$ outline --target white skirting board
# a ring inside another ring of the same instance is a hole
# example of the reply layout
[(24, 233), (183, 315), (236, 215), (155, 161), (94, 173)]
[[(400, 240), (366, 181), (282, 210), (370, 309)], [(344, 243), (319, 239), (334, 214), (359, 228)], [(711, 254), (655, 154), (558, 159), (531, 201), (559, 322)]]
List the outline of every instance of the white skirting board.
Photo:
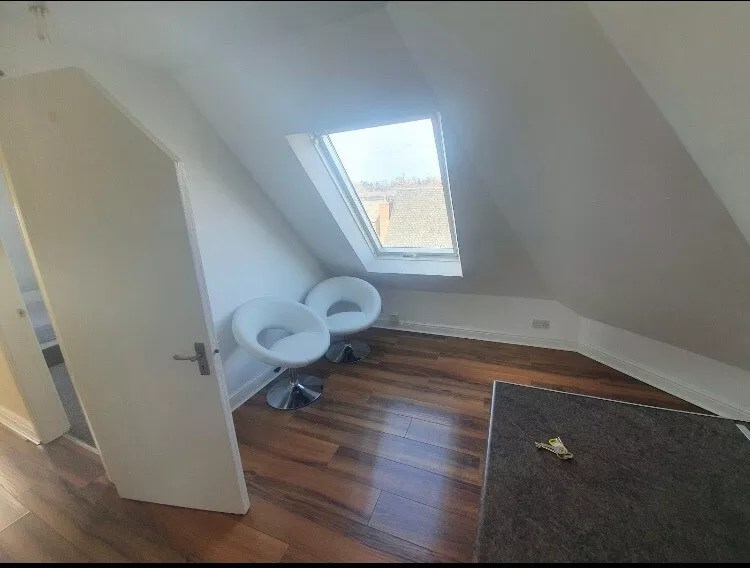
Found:
[[(721, 416), (737, 420), (750, 421), (750, 406), (744, 403), (748, 395), (741, 398), (733, 395), (744, 387), (750, 392), (750, 372), (734, 367), (622, 330), (581, 318), (581, 329), (587, 332), (579, 341), (516, 335), (433, 323), (406, 321), (395, 324), (381, 318), (376, 322), (375, 327), (430, 334), (483, 340), (578, 352), (641, 381)], [(670, 372), (676, 360), (694, 360), (696, 364)], [(607, 332), (609, 339), (606, 349), (596, 341), (600, 334)], [(713, 383), (712, 393), (695, 384), (706, 384), (706, 377), (710, 377)], [(630, 352), (626, 353), (623, 346), (628, 341)]]
[(40, 444), (41, 441), (33, 425), (27, 419), (23, 418), (12, 412), (0, 406), (0, 423), (1, 423), (21, 436), (36, 444)]
[(642, 368), (632, 363), (623, 360), (611, 354), (589, 346), (581, 344), (578, 349), (579, 353), (650, 385), (720, 416), (745, 421), (750, 421), (750, 412), (722, 401), (705, 392)]
[(100, 453), (96, 447), (92, 446), (87, 443), (82, 441), (68, 433), (67, 433), (62, 436), (64, 437), (73, 443), (97, 455), (100, 455)]
[(233, 412), (235, 410), (255, 394), (280, 375), (287, 370), (282, 368), (277, 372), (272, 369), (268, 369), (260, 375), (254, 378), (249, 380), (230, 394), (230, 407)]
[(578, 342), (563, 339), (527, 336), (447, 325), (408, 321), (401, 321), (397, 325), (383, 318), (376, 320), (375, 327), (436, 335), (483, 340), (496, 342), (564, 350), (576, 351), (578, 347)]

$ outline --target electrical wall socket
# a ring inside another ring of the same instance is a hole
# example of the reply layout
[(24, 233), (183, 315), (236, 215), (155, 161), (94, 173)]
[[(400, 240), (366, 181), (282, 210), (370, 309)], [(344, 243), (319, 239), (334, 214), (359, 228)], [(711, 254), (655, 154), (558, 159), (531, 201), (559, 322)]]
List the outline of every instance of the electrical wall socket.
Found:
[(550, 320), (532, 319), (532, 328), (549, 329), (550, 327)]
[(390, 323), (395, 324), (401, 323), (400, 322), (400, 317), (399, 313), (390, 313), (389, 315), (389, 319)]

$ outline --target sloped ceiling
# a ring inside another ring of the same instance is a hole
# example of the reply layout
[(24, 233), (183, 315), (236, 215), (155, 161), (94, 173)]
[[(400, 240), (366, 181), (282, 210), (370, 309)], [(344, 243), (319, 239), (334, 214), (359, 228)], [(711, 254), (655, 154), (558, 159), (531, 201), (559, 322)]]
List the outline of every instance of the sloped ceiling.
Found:
[(750, 339), (750, 250), (728, 213), (659, 110), (610, 43), (587, 8), (579, 3), (475, 4), (469, 10), (458, 3), (396, 4), (387, 8), (411, 52), (431, 84), (447, 121), (455, 126), (461, 150), (472, 157), (477, 172), (496, 189), (491, 194), (527, 250), (555, 298), (584, 316), (747, 368), (750, 364), (747, 346)]
[[(580, 314), (750, 370), (750, 248), (720, 200), (657, 107), (583, 3), (313, 3), (289, 7), (283, 4), (192, 4), (185, 10), (159, 3), (88, 7), (84, 4), (49, 3), (56, 42), (70, 42), (161, 66), (173, 73), (321, 261), (334, 273), (361, 273), (361, 266), (284, 140), (284, 135), (324, 128), (359, 127), (381, 119), (397, 119), (433, 109), (442, 112), (464, 279), (387, 276), (369, 278), (377, 283), (409, 288), (557, 299)], [(0, 7), (0, 15), (30, 25), (20, 9)]]
[(750, 2), (590, 2), (589, 6), (611, 40), (659, 107), (714, 188), (745, 237), (750, 242), (750, 189), (748, 184), (750, 148)]

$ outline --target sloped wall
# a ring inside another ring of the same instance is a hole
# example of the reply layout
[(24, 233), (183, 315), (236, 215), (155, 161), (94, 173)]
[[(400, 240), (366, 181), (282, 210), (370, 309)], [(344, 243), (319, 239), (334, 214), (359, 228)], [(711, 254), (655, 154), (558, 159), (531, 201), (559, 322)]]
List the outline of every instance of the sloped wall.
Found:
[(750, 294), (750, 249), (713, 190), (662, 115), (605, 36), (585, 5), (572, 3), (475, 3), (468, 10), (463, 3), (394, 3), (387, 8), (411, 52), (435, 92), (445, 121), (455, 129), (462, 160), (471, 164), (549, 288), (551, 296), (583, 316), (750, 370)]
[(550, 293), (523, 246), (488, 193), (492, 189), (457, 150), (452, 125), (444, 125), (445, 142), (464, 278), (438, 278), (397, 274), (379, 275), (367, 274), (287, 142), (286, 135), (328, 130), (365, 127), (377, 123), (411, 118), (440, 110), (431, 91), (386, 12), (381, 8), (340, 21), (312, 27), (256, 50), (233, 50), (220, 60), (195, 61), (177, 74), (180, 83), (258, 181), (264, 190), (305, 239), (313, 252), (331, 273), (363, 276), (378, 285), (419, 290), (508, 295), (548, 298)]
[(747, 108), (750, 97), (750, 75), (747, 68), (750, 55), (750, 4), (741, 2), (586, 2), (609, 38), (658, 106), (715, 190), (746, 239), (750, 242), (750, 192), (747, 187), (747, 161), (750, 154), (750, 113)]

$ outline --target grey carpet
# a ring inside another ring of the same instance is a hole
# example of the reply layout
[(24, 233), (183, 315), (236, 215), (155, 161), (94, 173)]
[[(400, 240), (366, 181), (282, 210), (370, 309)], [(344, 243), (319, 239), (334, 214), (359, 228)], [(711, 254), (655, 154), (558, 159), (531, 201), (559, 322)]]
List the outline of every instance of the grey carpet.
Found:
[[(710, 416), (688, 414), (509, 384), (495, 381), (481, 515), (475, 555), (479, 562), (516, 561), (750, 561), (750, 442), (732, 421)], [(534, 442), (560, 436), (574, 458), (563, 461), (548, 451), (535, 448)]]
[(50, 367), (50, 372), (58, 393), (71, 426), (69, 433), (74, 437), (92, 446), (95, 445), (87, 424), (79, 401), (64, 363), (61, 363)]

